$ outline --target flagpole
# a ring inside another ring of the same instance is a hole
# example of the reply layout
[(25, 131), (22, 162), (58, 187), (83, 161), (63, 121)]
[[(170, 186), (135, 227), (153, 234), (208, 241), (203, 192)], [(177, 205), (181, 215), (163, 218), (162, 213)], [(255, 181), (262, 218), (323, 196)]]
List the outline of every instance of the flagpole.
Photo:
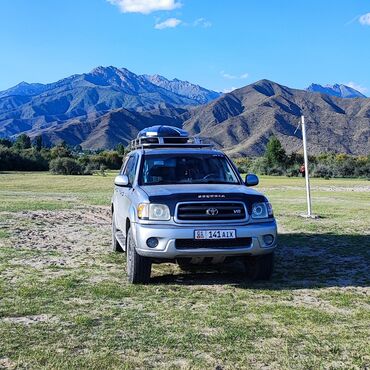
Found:
[(307, 217), (312, 217), (312, 212), (311, 195), (310, 190), (309, 171), (308, 160), (307, 149), (306, 130), (304, 114), (303, 116), (302, 114), (301, 119), (302, 133), (303, 141), (304, 161), (305, 179), (306, 187), (307, 207)]

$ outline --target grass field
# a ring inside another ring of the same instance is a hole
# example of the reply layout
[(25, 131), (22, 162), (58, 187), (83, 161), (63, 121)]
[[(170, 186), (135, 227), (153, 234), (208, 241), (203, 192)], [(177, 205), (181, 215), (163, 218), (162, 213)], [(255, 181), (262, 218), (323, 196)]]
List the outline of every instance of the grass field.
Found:
[(112, 190), (113, 174), (106, 176), (66, 177), (40, 173), (0, 173), (0, 368), (49, 369), (238, 369), (370, 369), (370, 182), (363, 180), (312, 180), (313, 209), (320, 219), (303, 219), (298, 215), (305, 212), (304, 179), (297, 178), (262, 177), (258, 188), (266, 193), (274, 207), (280, 233), (275, 272), (271, 281), (255, 283), (244, 279), (240, 266), (236, 265), (221, 270), (184, 274), (174, 265), (155, 265), (150, 286), (131, 286), (126, 283), (124, 256), (106, 252), (110, 242), (109, 205)]

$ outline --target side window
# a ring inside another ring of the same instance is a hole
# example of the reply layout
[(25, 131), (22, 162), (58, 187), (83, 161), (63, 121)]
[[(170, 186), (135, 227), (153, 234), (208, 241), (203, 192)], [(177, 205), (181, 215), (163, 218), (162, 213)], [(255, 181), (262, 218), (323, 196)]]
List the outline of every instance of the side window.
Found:
[(123, 161), (123, 163), (120, 170), (119, 174), (122, 175), (124, 174), (124, 171), (126, 167), (126, 163), (128, 162), (128, 158), (125, 158)]
[(128, 176), (129, 182), (131, 185), (133, 182), (135, 177), (135, 173), (138, 156), (130, 156), (126, 164), (126, 166), (123, 172), (123, 174)]

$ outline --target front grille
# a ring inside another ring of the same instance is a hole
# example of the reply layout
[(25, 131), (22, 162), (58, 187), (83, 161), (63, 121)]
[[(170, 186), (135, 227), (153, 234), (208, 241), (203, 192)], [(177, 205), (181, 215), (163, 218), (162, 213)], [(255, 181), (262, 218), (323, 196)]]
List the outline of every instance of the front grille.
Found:
[(177, 214), (177, 219), (184, 221), (212, 221), (241, 220), (246, 218), (245, 208), (243, 203), (237, 202), (196, 202), (192, 203), (183, 203), (178, 205)]
[(245, 238), (228, 239), (220, 240), (206, 240), (184, 239), (176, 239), (175, 244), (176, 249), (188, 249), (211, 248), (216, 248), (223, 249), (238, 248), (249, 247), (252, 242), (252, 238), (247, 237)]

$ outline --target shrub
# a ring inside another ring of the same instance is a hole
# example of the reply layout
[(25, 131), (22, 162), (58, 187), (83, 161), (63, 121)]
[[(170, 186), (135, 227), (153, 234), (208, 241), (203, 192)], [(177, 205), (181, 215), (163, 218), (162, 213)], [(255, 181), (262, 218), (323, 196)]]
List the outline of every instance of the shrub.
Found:
[(287, 168), (286, 172), (286, 176), (291, 177), (296, 177), (300, 175), (299, 168), (298, 166), (293, 166), (288, 168)]
[(120, 169), (122, 165), (122, 157), (115, 151), (103, 151), (95, 155), (85, 155), (79, 158), (80, 163), (81, 163), (85, 166), (89, 166), (93, 170), (100, 170), (103, 165), (107, 169)]
[(240, 173), (247, 173), (251, 172), (251, 168), (253, 163), (253, 160), (248, 158), (239, 158), (234, 161), (235, 165), (236, 163), (237, 168)]
[(334, 173), (331, 167), (327, 165), (323, 164), (319, 164), (315, 166), (312, 172), (312, 176), (315, 177), (330, 178), (334, 176)]
[(61, 145), (57, 145), (50, 150), (50, 155), (51, 159), (61, 158), (72, 157), (72, 155), (71, 151), (68, 147)]
[(278, 166), (274, 166), (269, 168), (268, 167), (267, 174), (270, 175), (277, 176), (281, 176), (285, 174), (286, 174), (286, 170), (283, 168)]
[(263, 175), (268, 174), (268, 168), (269, 166), (265, 157), (257, 157), (259, 158), (255, 158), (252, 163), (250, 168), (250, 172)]
[(12, 147), (13, 144), (11, 140), (7, 138), (0, 138), (0, 146), (3, 146), (8, 148)]
[(66, 175), (80, 175), (85, 174), (85, 168), (76, 160), (72, 158), (64, 157), (66, 158), (58, 158), (51, 160), (50, 165), (50, 171), (55, 174)]
[(30, 149), (19, 151), (13, 148), (0, 147), (0, 171), (43, 171), (48, 170), (48, 160), (40, 153), (33, 149)]

